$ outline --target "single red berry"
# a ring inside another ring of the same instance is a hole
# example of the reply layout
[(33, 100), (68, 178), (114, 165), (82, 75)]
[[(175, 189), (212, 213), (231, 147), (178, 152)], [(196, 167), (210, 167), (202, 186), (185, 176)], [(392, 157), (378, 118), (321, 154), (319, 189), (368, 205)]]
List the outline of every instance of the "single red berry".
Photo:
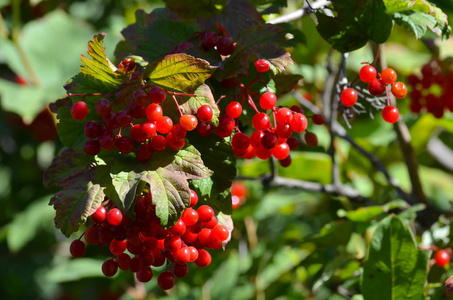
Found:
[(197, 111), (197, 116), (199, 120), (203, 122), (207, 122), (211, 121), (213, 116), (213, 112), (212, 108), (208, 105), (203, 105), (199, 107)]
[(176, 263), (176, 265), (175, 263), (172, 269), (172, 273), (175, 274), (173, 275), (179, 278), (184, 278), (188, 273), (188, 265), (186, 264), (180, 264)]
[(121, 136), (123, 137), (119, 137), (116, 141), (116, 146), (119, 152), (123, 154), (127, 154), (131, 153), (134, 147), (134, 141), (131, 137), (125, 136)]
[(325, 122), (325, 120), (323, 116), (319, 114), (315, 114), (312, 116), (312, 120), (314, 124), (319, 125), (323, 125)]
[(269, 70), (269, 62), (263, 59), (258, 59), (254, 64), (257, 71), (257, 72), (261, 73), (265, 72)]
[(148, 105), (146, 109), (146, 117), (147, 117), (149, 121), (154, 122), (158, 121), (163, 116), (163, 112), (162, 107), (158, 104), (153, 104), (155, 103)]
[(279, 160), (279, 164), (283, 167), (285, 168), (291, 165), (292, 160), (290, 155), (287, 156), (287, 157), (281, 160)]
[(120, 127), (128, 127), (131, 125), (132, 117), (127, 110), (122, 110), (117, 113), (115, 117), (116, 118), (116, 122), (118, 123)]
[(261, 140), (261, 144), (264, 148), (269, 149), (273, 149), (277, 143), (278, 141), (278, 136), (276, 133), (272, 132), (269, 132), (265, 133)]
[(133, 103), (138, 106), (145, 106), (148, 102), (148, 96), (144, 90), (140, 89), (134, 92), (132, 98)]
[(446, 266), (446, 265), (450, 263), (450, 255), (446, 250), (442, 249), (442, 250), (437, 251), (434, 258), (435, 258), (435, 261), (436, 265), (442, 268)]
[(296, 113), (300, 113), (302, 114), (304, 113), (303, 108), (297, 105), (292, 105), (290, 108), (290, 110)]
[[(182, 149), (183, 148), (185, 144), (185, 140), (184, 138), (180, 139), (176, 139), (173, 131), (169, 133), (168, 133), (166, 137), (166, 141), (168, 148), (169, 148), (174, 151), (178, 151)], [(177, 125), (179, 125), (178, 123)]]
[(298, 148), (300, 144), (299, 140), (295, 137), (292, 137), (288, 138), (286, 142), (290, 148), (290, 150), (294, 150)]
[(346, 89), (342, 91), (340, 98), (341, 101), (344, 106), (347, 107), (353, 106), (357, 101), (358, 97), (356, 90), (352, 88), (346, 88)]
[(173, 274), (171, 272), (165, 271), (158, 276), (158, 280), (157, 281), (158, 285), (161, 289), (166, 290), (170, 289), (174, 286), (175, 282), (175, 278)]
[(391, 89), (392, 94), (397, 98), (400, 99), (404, 98), (407, 94), (407, 88), (405, 84), (401, 82), (396, 82), (392, 84)]
[(111, 102), (106, 98), (102, 98), (98, 100), (95, 105), (95, 110), (97, 114), (101, 117), (105, 117), (111, 110)]
[(149, 100), (153, 103), (158, 104), (163, 102), (166, 98), (166, 93), (162, 88), (155, 86), (153, 86), (150, 90), (148, 94)]
[(290, 122), (291, 129), (296, 132), (302, 132), (307, 128), (308, 124), (308, 122), (306, 118), (303, 114), (299, 113), (297, 113), (293, 115), (293, 117)]
[(272, 107), (275, 107), (277, 100), (277, 98), (275, 94), (271, 92), (266, 92), (260, 96), (259, 103), (262, 109), (267, 110), (274, 108)]
[(157, 132), (156, 123), (151, 121), (144, 121), (140, 126), (140, 132), (142, 136), (146, 139), (149, 139), (155, 136), (156, 136)]
[(188, 263), (190, 259), (190, 250), (187, 248), (189, 247), (184, 246), (175, 251), (174, 250), (173, 257), (176, 263), (182, 265)]
[(198, 119), (193, 115), (183, 115), (182, 117), (181, 115), (179, 122), (180, 124), (185, 130), (190, 131), (194, 130), (197, 127), (198, 123)]
[(102, 133), (102, 127), (100, 123), (96, 121), (89, 121), (85, 124), (84, 131), (85, 136), (91, 139), (98, 138)]
[(227, 115), (221, 115), (219, 119), (219, 121), (218, 125), (215, 129), (216, 132), (218, 136), (223, 137), (227, 137), (231, 135), (235, 127), (235, 120)]
[(209, 221), (214, 215), (214, 211), (210, 206), (206, 205), (201, 205), (197, 210), (198, 215), (200, 220), (203, 222)]
[(229, 117), (234, 119), (238, 117), (242, 114), (242, 106), (239, 102), (235, 101), (231, 101), (227, 106), (225, 110), (225, 112)]
[(126, 271), (130, 269), (131, 265), (131, 259), (129, 255), (125, 253), (121, 253), (121, 254), (117, 256), (117, 264), (120, 269), (124, 271)]
[(119, 255), (123, 253), (126, 250), (127, 246), (127, 241), (125, 240), (119, 240), (113, 239), (110, 243), (110, 247), (109, 245), (110, 250), (113, 255)]
[(88, 112), (88, 108), (86, 103), (82, 101), (75, 102), (71, 109), (71, 116), (76, 120), (82, 120), (87, 116)]
[(199, 267), (206, 267), (211, 263), (212, 259), (211, 255), (206, 250), (202, 249), (198, 250), (198, 258), (195, 260), (195, 264)]
[(167, 146), (167, 142), (165, 137), (161, 135), (155, 135), (157, 136), (153, 137), (149, 144), (152, 152), (164, 152)]
[(360, 70), (359, 75), (360, 79), (364, 82), (370, 82), (377, 77), (377, 73), (376, 69), (372, 66), (367, 64), (368, 65), (364, 65)]
[(219, 39), (219, 38), (216, 32), (204, 32), (201, 38), (201, 44), (204, 49), (207, 50), (213, 49), (216, 45)]
[(227, 240), (230, 234), (230, 233), (227, 228), (223, 225), (217, 224), (211, 231), (211, 236), (215, 239), (220, 241), (224, 241)]
[(290, 120), (291, 121), (293, 114), (291, 110), (287, 108), (279, 108), (276, 114), (276, 118), (278, 123), (284, 123), (289, 124)]
[(99, 224), (103, 223), (106, 219), (107, 211), (105, 207), (101, 205), (97, 209), (91, 216), (92, 221)]
[(238, 132), (234, 134), (232, 138), (232, 144), (233, 148), (242, 149), (247, 149), (250, 144), (250, 139), (246, 134), (239, 132)]
[(263, 113), (256, 113), (252, 118), (252, 123), (255, 129), (259, 131), (262, 131), (268, 129), (270, 126), (271, 128), (270, 118), (267, 114)]
[(120, 224), (123, 218), (123, 215), (121, 211), (117, 208), (113, 208), (107, 212), (106, 219), (109, 224), (113, 226), (116, 226)]
[(287, 143), (283, 143), (276, 145), (272, 150), (272, 154), (276, 159), (281, 160), (285, 158), (289, 155), (290, 149)]
[(112, 259), (109, 259), (104, 262), (102, 266), (102, 271), (105, 276), (110, 277), (114, 276), (117, 273), (118, 269), (118, 265), (116, 261)]
[(304, 137), (307, 144), (308, 145), (312, 147), (314, 147), (318, 145), (318, 139), (316, 135), (312, 132), (306, 132)]
[(227, 56), (232, 54), (234, 50), (235, 47), (231, 39), (232, 38), (226, 37), (219, 39), (216, 45), (218, 53), (222, 55), (223, 56)]
[(377, 96), (381, 95), (385, 92), (386, 86), (386, 85), (381, 79), (375, 78), (369, 83), (368, 90), (371, 95)]
[(84, 151), (89, 155), (94, 156), (98, 154), (99, 154), (101, 146), (100, 145), (98, 140), (89, 140), (85, 142), (84, 147)]
[(382, 111), (382, 116), (385, 121), (389, 123), (394, 123), (398, 120), (399, 116), (399, 112), (397, 108), (393, 106), (386, 106)]
[(396, 71), (390, 68), (386, 68), (381, 72), (380, 77), (385, 84), (392, 84), (396, 81), (397, 77)]
[(152, 158), (153, 152), (152, 152), (150, 144), (142, 144), (139, 149), (135, 152), (136, 158), (141, 162), (146, 162), (150, 160)]
[(190, 207), (194, 207), (197, 204), (198, 200), (198, 196), (195, 191), (191, 190), (190, 189), (191, 194), (190, 203)]
[(150, 281), (151, 280), (153, 276), (153, 272), (151, 268), (149, 266), (147, 267), (143, 267), (136, 273), (136, 277), (138, 281), (143, 282), (145, 283)]
[(108, 130), (103, 132), (99, 139), (99, 144), (102, 149), (109, 151), (115, 148), (116, 142), (116, 137), (114, 133), (112, 131)]
[(70, 246), (70, 252), (73, 257), (81, 257), (85, 254), (86, 248), (85, 244), (81, 240), (77, 239), (72, 242)]

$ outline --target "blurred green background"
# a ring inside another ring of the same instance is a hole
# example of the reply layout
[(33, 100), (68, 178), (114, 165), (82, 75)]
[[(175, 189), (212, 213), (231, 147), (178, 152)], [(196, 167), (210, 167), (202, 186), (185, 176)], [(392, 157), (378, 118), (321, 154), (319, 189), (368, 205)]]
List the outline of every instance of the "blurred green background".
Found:
[[(233, 212), (235, 227), (232, 240), (224, 251), (214, 250), (212, 263), (206, 270), (192, 267), (187, 278), (177, 280), (176, 287), (167, 294), (158, 288), (155, 279), (145, 285), (136, 285), (130, 273), (121, 272), (112, 279), (103, 277), (100, 264), (109, 256), (108, 248), (88, 246), (85, 258), (71, 259), (69, 252), (69, 242), (53, 225), (54, 209), (47, 204), (53, 191), (42, 188), (42, 175), (54, 156), (62, 150), (55, 128), (55, 116), (48, 111), (47, 104), (65, 95), (62, 85), (79, 70), (80, 54), (85, 54), (88, 41), (98, 32), (108, 33), (104, 43), (108, 57), (114, 61), (113, 52), (125, 26), (134, 22), (136, 8), (148, 12), (165, 4), (161, 1), (92, 0), (84, 1), (31, 1), (0, 1), (0, 284), (0, 299), (167, 299), (359, 299), (352, 296), (359, 292), (359, 271), (366, 253), (369, 229), (388, 212), (384, 209), (363, 221), (347, 219), (343, 212), (354, 210), (363, 205), (341, 197), (332, 197), (325, 194), (265, 187), (255, 181), (243, 181), (249, 191), (245, 203)], [(427, 153), (427, 144), (432, 136), (439, 137), (448, 147), (453, 148), (453, 115), (448, 111), (441, 120), (429, 114), (414, 115), (409, 112), (409, 98), (397, 103), (411, 132), (425, 191), (431, 202), (443, 211), (450, 212), (453, 199), (453, 173)], [(352, 120), (348, 134), (364, 149), (377, 155), (404, 190), (410, 191), (410, 184), (402, 154), (391, 126), (382, 120), (376, 111), (374, 121), (366, 114)], [(330, 47), (319, 35), (311, 17), (293, 22), (307, 36), (307, 43), (290, 50), (295, 64), (290, 71), (304, 76), (304, 85), (297, 91), (311, 98), (319, 107), (327, 73), (326, 62)], [(398, 198), (383, 176), (362, 156), (343, 140), (337, 140), (337, 159), (341, 166), (341, 180), (373, 200), (370, 204), (381, 205)], [(310, 125), (309, 130), (317, 134), (320, 144), (316, 147), (303, 146), (292, 154), (293, 164), (287, 169), (278, 167), (280, 176), (329, 184), (331, 177), (331, 159), (326, 153), (329, 143), (329, 134), (325, 127)], [(387, 62), (403, 78), (410, 74), (419, 74), (421, 66), (429, 61), (432, 55), (424, 43), (402, 28), (396, 26), (385, 48)], [(442, 216), (425, 235), (419, 235), (418, 242), (444, 247), (449, 245), (450, 222)], [(258, 177), (271, 171), (268, 161), (251, 160), (239, 163), (238, 175)], [(369, 46), (350, 54), (347, 66), (351, 81), (356, 75), (363, 61), (373, 61)], [(437, 44), (443, 61), (453, 55), (452, 39)], [(432, 269), (431, 282), (436, 284), (449, 273), (439, 269)], [(303, 1), (290, 1), (280, 13), (287, 13), (302, 7)], [(406, 210), (401, 208), (400, 217), (409, 222), (414, 220), (416, 208)], [(446, 0), (437, 2), (448, 14), (452, 12), (452, 4)], [(297, 101), (291, 94), (280, 99), (281, 104), (293, 104)], [(443, 298), (439, 286), (434, 285), (432, 300)], [(270, 1), (251, 1), (257, 5)], [(267, 19), (279, 16), (271, 13)]]

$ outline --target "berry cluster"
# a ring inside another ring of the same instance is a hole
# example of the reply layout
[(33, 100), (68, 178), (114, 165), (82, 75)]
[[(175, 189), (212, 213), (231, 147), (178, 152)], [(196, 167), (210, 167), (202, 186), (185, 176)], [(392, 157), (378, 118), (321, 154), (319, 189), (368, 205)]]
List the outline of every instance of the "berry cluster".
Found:
[[(395, 123), (399, 117), (399, 112), (397, 108), (389, 104), (387, 85), (390, 85), (391, 93), (398, 99), (404, 98), (407, 93), (407, 89), (404, 83), (396, 80), (397, 76), (396, 72), (390, 68), (384, 69), (379, 75), (373, 65), (367, 64), (360, 68), (359, 77), (363, 83), (368, 83), (368, 91), (371, 96), (379, 96), (387, 92), (387, 104), (382, 111), (382, 116), (385, 121), (389, 123)], [(353, 88), (350, 87), (343, 90), (340, 96), (341, 103), (346, 107), (350, 107), (357, 103), (358, 97), (357, 91)]]
[[(168, 148), (176, 151), (182, 149), (185, 144), (185, 139), (187, 132), (196, 129), (200, 119), (204, 124), (199, 128), (206, 128), (213, 116), (213, 109), (208, 105), (202, 105), (201, 101), (197, 113), (198, 118), (193, 115), (184, 115), (179, 108), (180, 116), (179, 124), (174, 124), (171, 118), (163, 114), (163, 110), (160, 104), (166, 99), (167, 94), (171, 95), (179, 107), (175, 95), (191, 96), (197, 99), (196, 95), (167, 92), (158, 86), (146, 86), (142, 89), (137, 89), (133, 94), (126, 108), (117, 112), (112, 111), (112, 101), (106, 97), (99, 99), (95, 105), (95, 111), (99, 119), (86, 122), (84, 132), (89, 139), (84, 146), (85, 152), (89, 155), (95, 156), (103, 149), (108, 151), (116, 148), (120, 153), (127, 154), (134, 152), (139, 161), (145, 162), (150, 160), (154, 152), (161, 152)], [(78, 101), (72, 106), (71, 113), (72, 117), (77, 120), (84, 120), (88, 113), (88, 105), (83, 101)], [(127, 71), (133, 70), (133, 61), (125, 60), (120, 63), (120, 67)]]
[(409, 94), (411, 101), (410, 110), (415, 113), (420, 113), (423, 108), (428, 112), (432, 114), (437, 118), (441, 118), (446, 110), (448, 109), (453, 112), (453, 99), (452, 95), (453, 91), (453, 71), (450, 71), (450, 65), (444, 65), (444, 62), (437, 60), (433, 60), (422, 67), (420, 76), (412, 74), (407, 77), (408, 83), (411, 87), (411, 91)]
[(155, 207), (152, 203), (151, 193), (140, 195), (137, 199), (134, 209), (135, 221), (125, 215), (107, 199), (91, 216), (92, 223), (80, 238), (73, 241), (70, 247), (70, 252), (73, 257), (82, 257), (85, 253), (86, 245), (81, 239), (83, 235), (87, 244), (102, 246), (108, 245), (113, 258), (106, 260), (102, 266), (102, 273), (109, 278), (118, 272), (118, 268), (124, 271), (130, 271), (134, 273), (138, 281), (149, 282), (155, 273), (151, 267), (159, 267), (166, 264), (166, 268), (158, 277), (157, 281), (160, 288), (166, 290), (172, 288), (175, 283), (175, 277), (182, 278), (188, 274), (188, 263), (193, 262), (199, 267), (207, 267), (211, 262), (211, 254), (203, 248), (216, 249), (222, 247), (222, 243), (229, 239), (230, 233), (226, 227), (218, 223), (212, 208), (207, 205), (201, 205), (196, 209), (192, 208), (198, 203), (198, 197), (195, 192), (191, 190), (191, 206), (185, 210), (176, 224), (168, 228), (163, 228), (155, 213)]

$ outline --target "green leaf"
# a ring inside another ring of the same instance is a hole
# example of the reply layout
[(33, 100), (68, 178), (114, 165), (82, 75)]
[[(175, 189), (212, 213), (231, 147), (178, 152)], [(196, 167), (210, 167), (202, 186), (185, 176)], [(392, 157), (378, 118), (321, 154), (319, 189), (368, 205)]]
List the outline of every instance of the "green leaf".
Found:
[(368, 258), (364, 266), (361, 281), (361, 288), (363, 296), (365, 300), (396, 299), (424, 299), (423, 294), (423, 290), (427, 277), (428, 263), (430, 252), (418, 250), (413, 234), (403, 223), (398, 217), (392, 215), (381, 221), (373, 236), (369, 249)]
[(190, 205), (190, 191), (187, 179), (194, 179), (199, 180), (210, 176), (212, 173), (204, 164), (199, 153), (196, 148), (186, 143), (185, 147), (177, 152), (169, 150), (161, 153), (156, 152), (151, 160), (145, 163), (139, 162), (134, 156), (126, 156), (118, 154), (114, 155), (101, 156), (111, 168), (111, 175), (113, 186), (119, 197), (120, 205), (126, 210), (130, 208), (133, 200), (138, 192), (140, 182), (148, 183), (153, 197), (153, 202), (156, 206), (156, 215), (160, 218), (162, 226), (170, 226), (179, 219), (183, 210)]
[(361, 48), (370, 40), (380, 43), (385, 42), (391, 33), (392, 25), (392, 19), (385, 11), (386, 8), (382, 1), (376, 0), (352, 1), (354, 0), (336, 0), (331, 2), (337, 15), (334, 17), (327, 16), (319, 12), (316, 14), (318, 19), (318, 24), (317, 28), (320, 35), (336, 49), (341, 52), (349, 52)]
[(303, 78), (301, 75), (295, 74), (280, 74), (282, 75), (275, 76), (273, 79), (275, 83), (277, 97), (280, 97), (292, 91), (297, 85), (299, 81)]
[(48, 205), (50, 195), (36, 200), (26, 207), (25, 210), (15, 216), (13, 220), (8, 227), (7, 243), (9, 248), (12, 252), (16, 252), (20, 250), (31, 240), (35, 237), (37, 233), (51, 221), (54, 216), (54, 212)]
[(51, 164), (48, 168), (44, 173), (43, 178), (44, 185), (47, 189), (52, 186), (58, 186), (62, 187), (68, 184), (68, 182), (75, 177), (88, 171), (90, 166), (94, 161), (93, 157), (86, 155), (85, 151), (81, 148), (68, 148), (70, 149), (65, 149), (62, 153), (54, 158)]
[(201, 30), (194, 21), (183, 21), (178, 19), (178, 17), (167, 9), (157, 9), (147, 15), (143, 10), (137, 10), (135, 18), (137, 22), (128, 26), (121, 32), (125, 40), (119, 43), (115, 51), (116, 58), (122, 58), (132, 54), (141, 56), (151, 62), (166, 55), (169, 52), (177, 48), (179, 44), (185, 41), (196, 32)]
[(54, 206), (56, 211), (55, 222), (56, 227), (60, 229), (65, 236), (69, 237), (73, 232), (77, 231), (80, 225), (85, 223), (87, 219), (101, 204), (104, 199), (104, 188), (96, 181), (101, 181), (100, 178), (105, 171), (102, 165), (91, 169), (88, 173), (84, 173), (74, 178), (60, 191), (55, 194), (51, 199), (49, 204)]
[(6, 63), (11, 70), (22, 77), (28, 82), (28, 86), (22, 86), (3, 79), (0, 80), (0, 94), (2, 98), (2, 109), (19, 114), (28, 123), (32, 121), (36, 115), (45, 108), (48, 102), (60, 98), (65, 92), (61, 87), (65, 80), (75, 74), (79, 68), (79, 63), (77, 59), (73, 59), (83, 51), (87, 35), (92, 37), (93, 33), (91, 26), (77, 20), (61, 10), (55, 10), (42, 17), (26, 23), (20, 32), (17, 42), (27, 59), (29, 66), (33, 71), (38, 82), (34, 84), (31, 76), (19, 54), (19, 50), (13, 42), (5, 37), (0, 37), (0, 47), (2, 55)]
[(397, 208), (409, 208), (406, 202), (401, 200), (402, 201), (393, 201), (380, 206), (376, 206), (362, 207), (355, 210), (346, 212), (344, 211), (339, 211), (338, 214), (341, 217), (345, 217), (352, 221), (357, 222), (367, 222), (372, 220), (378, 216), (391, 210)]
[(352, 223), (348, 221), (340, 220), (338, 221), (330, 222), (321, 228), (320, 233), (306, 240), (308, 242), (314, 242), (321, 245), (326, 246), (331, 246), (346, 245), (350, 238), (352, 231)]
[(428, 28), (440, 37), (447, 39), (451, 31), (451, 29), (448, 24), (447, 15), (439, 8), (424, 0), (415, 0), (411, 1), (405, 0), (383, 0), (386, 7), (386, 13), (393, 14), (396, 21), (399, 24), (414, 31), (417, 38), (421, 38), (425, 33)]
[(213, 171), (213, 175), (200, 180), (193, 180), (192, 184), (200, 200), (217, 210), (227, 214), (232, 214), (232, 201), (230, 192), (232, 181), (236, 176), (236, 159), (230, 144), (223, 139), (215, 135), (211, 135), (208, 137), (202, 137), (192, 132), (188, 137), (194, 146), (200, 151), (202, 160), (207, 167)]
[(249, 28), (241, 34), (233, 53), (226, 61), (222, 75), (225, 78), (236, 76), (239, 74), (248, 74), (249, 70), (249, 63), (254, 62), (259, 59), (265, 59), (269, 61), (271, 70), (273, 74), (280, 74), (285, 70), (288, 64), (293, 62), (289, 53), (280, 45), (287, 41), (286, 34), (286, 30), (281, 26), (269, 24), (262, 24)]
[(79, 258), (74, 260), (69, 260), (63, 263), (58, 264), (45, 273), (43, 275), (46, 282), (55, 283), (67, 282), (72, 281), (79, 281), (82, 279), (92, 277), (102, 277), (102, 268), (103, 261), (89, 258)]
[(192, 92), (208, 79), (215, 70), (215, 68), (210, 66), (207, 61), (193, 57), (183, 53), (168, 55), (154, 62), (145, 69), (145, 77), (149, 79), (150, 83), (161, 87), (167, 90), (179, 92)]

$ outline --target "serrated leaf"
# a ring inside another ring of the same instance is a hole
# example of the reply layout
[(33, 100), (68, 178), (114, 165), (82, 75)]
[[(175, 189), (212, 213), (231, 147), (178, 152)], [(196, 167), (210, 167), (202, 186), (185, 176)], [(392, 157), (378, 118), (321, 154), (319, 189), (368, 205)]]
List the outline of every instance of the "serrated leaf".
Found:
[(397, 217), (392, 215), (381, 221), (373, 236), (370, 246), (367, 261), (364, 266), (361, 281), (361, 287), (363, 296), (365, 300), (391, 299), (425, 299), (422, 297), (424, 287), (427, 277), (428, 263), (430, 251), (422, 251), (417, 248), (414, 237), (408, 227)]
[(93, 40), (89, 41), (87, 54), (90, 57), (88, 58), (81, 54), (81, 61), (82, 65), (80, 68), (80, 72), (68, 81), (64, 86), (67, 91), (73, 93), (107, 93), (114, 90), (123, 82), (123, 78), (121, 74), (115, 72), (116, 69), (106, 56), (103, 45), (103, 40), (107, 34), (101, 33), (94, 36)]
[(156, 206), (156, 215), (160, 218), (162, 226), (170, 226), (179, 219), (184, 208), (188, 206), (190, 202), (190, 192), (187, 179), (200, 179), (208, 177), (213, 173), (204, 164), (199, 153), (195, 147), (187, 144), (184, 148), (176, 152), (170, 150), (160, 153), (154, 153), (153, 157), (149, 162), (143, 163), (137, 161), (135, 157), (119, 155), (104, 157), (111, 169), (111, 176), (113, 185), (125, 210), (130, 208), (132, 200), (136, 195), (140, 182), (145, 182), (149, 184), (153, 198), (153, 202)]
[(236, 176), (236, 159), (230, 144), (220, 137), (213, 135), (206, 137), (201, 137), (196, 134), (190, 134), (189, 139), (200, 152), (204, 163), (208, 168), (214, 172), (212, 176), (199, 180), (193, 180), (192, 183), (199, 197), (199, 199), (217, 210), (227, 214), (232, 214), (232, 201), (230, 192), (232, 181)]
[(183, 53), (174, 54), (168, 55), (154, 62), (145, 69), (145, 76), (149, 81), (150, 83), (161, 87), (167, 90), (179, 92), (189, 92), (193, 91), (206, 81), (205, 80), (209, 78), (216, 68), (210, 66), (207, 61), (193, 57)]
[(164, 9), (155, 9), (152, 13), (148, 14), (141, 10), (137, 10), (135, 18), (137, 22), (128, 26), (121, 32), (125, 39), (117, 45), (115, 52), (116, 58), (122, 58), (132, 54), (141, 56), (150, 62), (162, 57), (167, 53), (175, 49), (181, 43), (185, 41), (196, 32), (201, 31), (194, 21), (181, 21), (176, 15), (166, 8)]
[(52, 197), (49, 204), (54, 206), (56, 211), (55, 222), (56, 228), (59, 228), (65, 236), (69, 237), (73, 232), (77, 231), (80, 225), (85, 223), (87, 219), (101, 204), (104, 199), (104, 188), (99, 184), (94, 182), (99, 180), (98, 168), (92, 168), (89, 173), (82, 174), (72, 179), (68, 185)]
[(249, 70), (249, 63), (254, 62), (259, 59), (265, 59), (269, 61), (271, 70), (274, 74), (278, 74), (284, 71), (289, 63), (293, 63), (290, 54), (280, 45), (287, 41), (286, 34), (286, 30), (281, 26), (269, 24), (263, 24), (251, 27), (242, 33), (236, 45), (233, 53), (226, 62), (222, 74), (224, 78), (235, 76), (239, 74), (248, 74)]
[(431, 15), (435, 18), (438, 24), (442, 26), (444, 25), (448, 25), (448, 20), (447, 14), (443, 13), (441, 9), (433, 5), (427, 1), (421, 0), (410, 0), (412, 1), (404, 0), (383, 0), (386, 7), (386, 13), (391, 14), (398, 12), (410, 11), (409, 10)]
[(385, 42), (389, 36), (392, 28), (392, 19), (385, 11), (386, 7), (381, 0), (373, 0), (355, 1), (349, 0), (345, 1), (335, 0), (332, 4), (337, 15), (333, 17), (327, 16), (319, 12), (316, 14), (318, 19), (318, 24), (317, 28), (320, 35), (336, 49), (341, 52), (349, 52), (361, 48), (370, 40), (380, 43)]
[(86, 154), (82, 148), (68, 148), (70, 149), (65, 149), (62, 153), (54, 158), (51, 164), (44, 173), (43, 178), (44, 185), (47, 189), (52, 186), (58, 186), (62, 187), (68, 184), (70, 180), (79, 175), (89, 171), (89, 166), (94, 162), (94, 158)]

